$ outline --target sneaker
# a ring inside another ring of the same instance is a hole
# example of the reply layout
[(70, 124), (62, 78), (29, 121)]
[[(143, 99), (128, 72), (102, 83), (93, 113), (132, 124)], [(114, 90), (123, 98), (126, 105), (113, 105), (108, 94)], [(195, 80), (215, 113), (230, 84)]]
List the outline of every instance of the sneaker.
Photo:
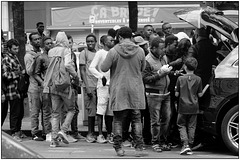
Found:
[(158, 145), (160, 144), (153, 144), (152, 147), (155, 152), (162, 152), (162, 150), (160, 146)]
[(86, 138), (86, 141), (89, 143), (94, 143), (96, 140), (92, 134), (88, 134)]
[(188, 150), (186, 154), (188, 155), (192, 155), (193, 153), (191, 149), (191, 147), (189, 151)]
[(60, 138), (63, 143), (68, 144), (69, 144), (68, 138), (66, 134), (67, 133), (62, 132), (64, 131), (59, 131), (58, 134), (59, 139)]
[(20, 137), (23, 138), (27, 138), (27, 137), (21, 130), (20, 132)]
[(50, 147), (56, 147), (60, 145), (58, 141), (56, 139), (54, 140), (53, 138), (50, 144)]
[(189, 147), (189, 145), (183, 145), (183, 146), (180, 152), (180, 155), (186, 155), (188, 151), (189, 153), (191, 150)]
[(171, 151), (171, 149), (170, 145), (163, 144), (161, 145), (160, 146), (161, 150), (164, 151)]
[(147, 155), (147, 153), (143, 151), (145, 149), (141, 148), (142, 149), (139, 148), (135, 150), (135, 157), (141, 157)]
[(14, 132), (16, 133), (12, 134), (13, 139), (14, 139), (19, 142), (22, 142), (22, 138), (20, 136), (20, 132)]
[(115, 150), (117, 154), (117, 156), (121, 156), (120, 157), (124, 156), (125, 151), (121, 148), (119, 149), (117, 149)]
[(70, 135), (67, 135), (68, 142), (71, 143), (77, 142), (78, 140), (74, 138)]
[(123, 146), (126, 147), (131, 147), (132, 145), (132, 143), (127, 140), (123, 142)]
[(177, 143), (174, 142), (172, 143), (167, 144), (169, 145), (171, 149), (176, 148), (179, 146)]
[(79, 133), (76, 133), (72, 135), (73, 138), (81, 140), (85, 140), (87, 138), (83, 136)]
[(100, 143), (107, 143), (107, 141), (104, 137), (103, 135), (99, 135), (97, 138), (97, 142)]
[(114, 134), (113, 136), (113, 133), (109, 134), (108, 133), (106, 140), (111, 144), (115, 143), (114, 142), (113, 139)]
[(43, 141), (45, 140), (41, 137), (36, 135), (33, 135), (32, 138), (32, 140), (37, 141)]
[(51, 133), (47, 133), (49, 134), (46, 134), (46, 140), (47, 142), (51, 142), (52, 141), (52, 137)]

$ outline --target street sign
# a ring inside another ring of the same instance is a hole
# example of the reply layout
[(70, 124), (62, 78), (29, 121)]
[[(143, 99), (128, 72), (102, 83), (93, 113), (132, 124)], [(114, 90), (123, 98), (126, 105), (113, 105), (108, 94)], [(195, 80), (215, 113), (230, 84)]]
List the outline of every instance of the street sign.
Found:
[(95, 16), (94, 15), (90, 15), (89, 18), (89, 23), (94, 24), (95, 22)]

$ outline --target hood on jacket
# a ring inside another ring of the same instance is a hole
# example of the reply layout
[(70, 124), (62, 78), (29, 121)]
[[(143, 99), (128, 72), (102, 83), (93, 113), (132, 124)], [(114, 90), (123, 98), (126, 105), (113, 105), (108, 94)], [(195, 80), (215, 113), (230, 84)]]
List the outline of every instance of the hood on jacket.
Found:
[(123, 42), (119, 44), (114, 47), (118, 54), (124, 58), (126, 58), (127, 59), (132, 57), (137, 54), (139, 50), (139, 46), (134, 43), (134, 42), (126, 40), (123, 41)]
[(56, 36), (56, 46), (60, 46), (58, 45), (69, 48), (69, 42), (67, 37), (65, 33), (66, 32), (58, 32)]

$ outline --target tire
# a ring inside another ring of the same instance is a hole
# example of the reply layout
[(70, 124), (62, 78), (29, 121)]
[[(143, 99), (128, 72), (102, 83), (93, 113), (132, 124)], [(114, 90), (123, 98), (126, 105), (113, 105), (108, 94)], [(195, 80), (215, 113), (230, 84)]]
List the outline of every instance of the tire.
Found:
[(224, 117), (221, 126), (221, 133), (222, 139), (227, 148), (236, 155), (238, 155), (239, 149), (238, 150), (239, 140), (238, 128), (239, 126), (239, 105), (235, 105), (232, 109), (230, 109)]

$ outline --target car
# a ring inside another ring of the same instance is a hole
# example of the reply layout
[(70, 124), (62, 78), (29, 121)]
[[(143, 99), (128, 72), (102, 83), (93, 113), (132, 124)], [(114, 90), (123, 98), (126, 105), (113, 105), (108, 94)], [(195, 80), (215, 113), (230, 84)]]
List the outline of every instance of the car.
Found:
[[(173, 13), (182, 20), (187, 22), (197, 28), (204, 27), (210, 27), (216, 31), (222, 36), (224, 36), (228, 40), (223, 42), (228, 48), (228, 52), (224, 52), (224, 54), (219, 54), (221, 57), (217, 66), (213, 67), (213, 73), (210, 84), (211, 99), (209, 105), (205, 111), (204, 109), (202, 122), (203, 124), (203, 130), (215, 136), (220, 137), (226, 146), (230, 151), (236, 155), (240, 154), (239, 153), (239, 76), (239, 59), (238, 52), (239, 54), (238, 40), (239, 38), (238, 33), (238, 25), (234, 22), (226, 17), (223, 12), (210, 7), (202, 8), (198, 10), (183, 10)], [(227, 46), (225, 43), (229, 43)]]

